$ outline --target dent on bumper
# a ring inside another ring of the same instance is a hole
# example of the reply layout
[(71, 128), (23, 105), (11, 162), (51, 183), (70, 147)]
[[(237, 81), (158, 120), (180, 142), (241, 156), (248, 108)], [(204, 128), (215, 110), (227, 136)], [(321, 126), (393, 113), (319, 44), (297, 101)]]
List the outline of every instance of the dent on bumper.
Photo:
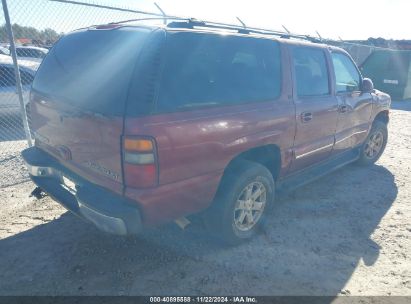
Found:
[[(35, 184), (41, 188), (55, 200), (68, 210), (80, 217), (92, 223), (101, 230), (110, 233), (119, 235), (136, 234), (142, 230), (142, 224), (140, 212), (136, 206), (127, 202), (127, 200), (103, 188), (93, 184), (70, 172), (59, 164), (56, 160), (38, 148), (34, 147), (22, 151), (22, 155), (24, 159), (31, 178)], [(75, 190), (64, 184), (63, 176), (68, 177), (76, 184)]]
[(91, 222), (95, 224), (100, 230), (110, 233), (120, 235), (127, 235), (127, 229), (123, 219), (107, 216), (96, 211), (79, 202), (79, 210), (82, 215)]

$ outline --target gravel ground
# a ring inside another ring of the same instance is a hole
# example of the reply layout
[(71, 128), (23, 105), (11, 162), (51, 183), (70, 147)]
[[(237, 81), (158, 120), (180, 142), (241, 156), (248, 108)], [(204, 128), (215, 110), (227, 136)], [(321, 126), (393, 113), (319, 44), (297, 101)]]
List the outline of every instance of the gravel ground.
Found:
[(137, 238), (127, 239), (104, 234), (67, 212), (48, 197), (38, 200), (27, 197), (34, 186), (30, 181), (0, 189), (0, 295), (207, 295), (230, 294), (263, 295), (411, 295), (411, 187), (411, 102), (393, 103), (394, 109), (391, 113), (390, 136), (386, 152), (376, 165), (366, 168), (350, 165), (279, 199), (262, 234), (251, 242), (232, 248), (221, 247), (203, 232), (201, 225), (195, 223), (183, 232), (173, 224), (148, 231)]
[(20, 156), (20, 151), (27, 148), (27, 141), (25, 140), (25, 135), (21, 120), (18, 116), (6, 115), (0, 115), (0, 189), (7, 186), (15, 185), (24, 181), (28, 181), (29, 179), (27, 172), (24, 166), (24, 162)]

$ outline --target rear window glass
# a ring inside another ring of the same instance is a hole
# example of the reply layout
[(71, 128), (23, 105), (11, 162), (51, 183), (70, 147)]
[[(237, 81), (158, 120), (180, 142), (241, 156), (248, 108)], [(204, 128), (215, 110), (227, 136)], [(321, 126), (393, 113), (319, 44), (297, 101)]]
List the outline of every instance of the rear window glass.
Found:
[(280, 58), (279, 44), (274, 41), (263, 39), (207, 34), (189, 33), (175, 33), (170, 35), (167, 43), (166, 59), (160, 89), (157, 107), (157, 112), (168, 112), (215, 105), (231, 105), (243, 103), (267, 101), (276, 99), (280, 95), (281, 81)]
[(34, 90), (51, 98), (57, 102), (63, 102), (80, 109), (101, 113), (106, 115), (117, 116), (123, 115), (130, 79), (139, 53), (150, 30), (122, 28), (113, 30), (88, 30), (75, 32), (64, 37), (53, 47), (42, 63), (36, 75), (33, 85)]

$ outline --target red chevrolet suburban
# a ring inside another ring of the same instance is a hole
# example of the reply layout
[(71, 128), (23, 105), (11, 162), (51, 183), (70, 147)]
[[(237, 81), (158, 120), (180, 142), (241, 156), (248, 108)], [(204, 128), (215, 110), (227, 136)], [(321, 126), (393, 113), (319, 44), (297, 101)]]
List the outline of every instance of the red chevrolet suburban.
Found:
[(142, 227), (161, 224), (203, 211), (211, 228), (226, 242), (235, 243), (253, 236), (276, 192), (297, 187), (351, 162), (367, 165), (372, 164), (382, 155), (387, 141), (387, 128), (391, 97), (374, 89), (371, 79), (364, 79), (350, 56), (342, 49), (301, 39), (260, 31), (212, 26), (202, 22), (188, 20), (172, 22), (165, 26), (151, 26), (122, 23), (91, 27), (73, 32), (60, 39), (44, 59), (35, 77), (32, 87), (30, 107), (35, 146), (22, 152), (33, 182), (68, 210), (94, 224), (103, 231), (121, 235), (140, 233)]

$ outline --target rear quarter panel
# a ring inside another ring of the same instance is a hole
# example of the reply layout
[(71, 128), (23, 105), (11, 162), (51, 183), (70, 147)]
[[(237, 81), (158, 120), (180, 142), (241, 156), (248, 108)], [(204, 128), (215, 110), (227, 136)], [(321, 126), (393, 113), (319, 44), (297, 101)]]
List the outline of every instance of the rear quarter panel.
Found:
[[(194, 111), (157, 116), (150, 118), (143, 118), (138, 121), (129, 120), (126, 124), (126, 135), (142, 134), (154, 137), (157, 143), (160, 172), (159, 180), (161, 184), (167, 184), (216, 171), (222, 171), (231, 159), (242, 152), (251, 148), (270, 144), (277, 144), (284, 153), (292, 146), (295, 130), (294, 105), (284, 100), (270, 102), (231, 107), (223, 107), (216, 109)], [(289, 165), (285, 162), (282, 166), (283, 171)]]
[[(166, 209), (171, 213), (161, 217), (170, 218), (199, 211), (208, 207), (215, 195), (219, 182), (228, 163), (239, 154), (252, 148), (270, 144), (276, 144), (281, 148), (282, 162), (280, 173), (285, 174), (291, 159), (291, 153), (295, 132), (295, 122), (294, 105), (286, 100), (239, 106), (154, 116), (149, 118), (127, 120), (125, 130), (128, 135), (144, 134), (156, 138), (159, 164), (159, 179), (160, 187), (156, 190), (146, 190), (126, 189), (126, 195), (151, 209), (158, 202), (154, 198), (159, 195), (158, 200), (165, 203), (167, 208), (156, 208), (157, 212), (162, 212)], [(149, 218), (161, 216), (153, 211)], [(165, 194), (158, 193), (166, 189)], [(152, 193), (147, 197), (148, 191)]]

